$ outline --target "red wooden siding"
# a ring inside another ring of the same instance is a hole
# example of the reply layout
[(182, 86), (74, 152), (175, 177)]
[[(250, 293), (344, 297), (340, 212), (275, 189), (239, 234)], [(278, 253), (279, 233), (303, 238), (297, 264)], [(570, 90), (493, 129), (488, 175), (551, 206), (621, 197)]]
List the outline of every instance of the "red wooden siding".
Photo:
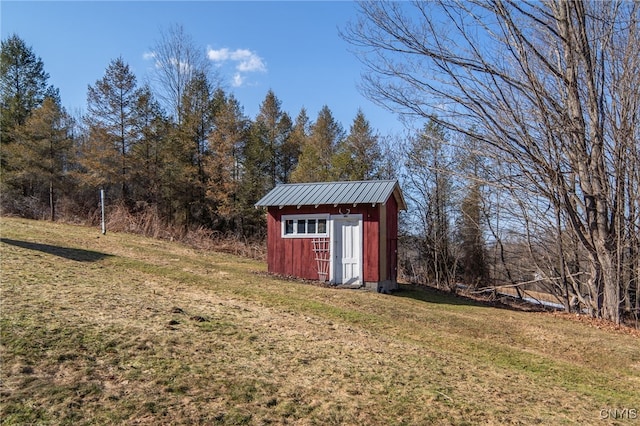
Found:
[(371, 205), (366, 205), (366, 212), (363, 212), (363, 261), (363, 280), (369, 282), (375, 282), (379, 281), (379, 233), (380, 229), (379, 222), (379, 206), (372, 207)]
[(398, 205), (394, 197), (390, 197), (386, 204), (387, 214), (386, 214), (387, 250), (387, 275), (386, 279), (396, 282), (397, 280), (397, 255), (398, 233)]
[(280, 220), (282, 215), (319, 214), (326, 214), (337, 215), (341, 212), (346, 213), (348, 208), (350, 214), (361, 214), (363, 222), (363, 279), (369, 282), (380, 281), (379, 264), (379, 206), (365, 205), (359, 205), (355, 207), (351, 205), (333, 206), (324, 206), (317, 207), (309, 206), (302, 206), (298, 208), (292, 205), (281, 209), (277, 207), (269, 207), (267, 220), (268, 232), (268, 268), (269, 272), (308, 279), (318, 279), (317, 265), (312, 249), (312, 238), (281, 238), (281, 224)]
[[(309, 279), (318, 279), (317, 267), (312, 248), (311, 238), (281, 238), (281, 230), (280, 217), (286, 209), (280, 210), (277, 208), (269, 208), (268, 215), (268, 268), (269, 272)], [(285, 214), (295, 214), (290, 212)]]

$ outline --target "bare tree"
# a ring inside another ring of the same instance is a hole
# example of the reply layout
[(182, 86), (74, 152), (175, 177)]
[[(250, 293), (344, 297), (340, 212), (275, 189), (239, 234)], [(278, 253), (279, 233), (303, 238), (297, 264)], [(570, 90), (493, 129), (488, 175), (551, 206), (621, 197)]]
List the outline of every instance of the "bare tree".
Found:
[[(369, 71), (364, 80), (364, 91), (375, 101), (408, 114), (435, 118), (441, 125), (479, 140), (498, 157), (511, 164), (510, 185), (519, 186), (557, 205), (588, 256), (590, 277), (589, 282), (594, 314), (616, 322), (620, 321), (619, 233), (615, 232), (621, 216), (627, 218), (619, 199), (622, 185), (629, 180), (629, 172), (620, 168), (619, 158), (622, 147), (638, 142), (638, 89), (640, 82), (637, 56), (640, 3), (620, 1), (609, 2), (555, 1), (537, 2), (502, 0), (472, 1), (441, 0), (432, 2), (399, 3), (365, 2), (360, 5), (361, 19), (347, 28), (343, 36), (361, 49), (361, 56)], [(625, 227), (634, 225), (625, 219)]]
[(452, 211), (452, 198), (453, 180), (450, 172), (453, 167), (453, 156), (446, 143), (447, 135), (442, 127), (430, 121), (419, 134), (410, 140), (404, 150), (405, 160), (405, 195), (412, 211), (407, 218), (412, 222), (413, 232), (417, 237), (419, 262), (423, 268), (426, 282), (432, 282), (439, 288), (455, 291), (455, 279), (456, 259), (453, 252)]
[[(151, 55), (155, 63), (155, 72), (152, 78), (157, 96), (163, 103), (167, 111), (171, 113), (178, 124), (182, 123), (182, 104), (187, 86), (198, 73), (210, 77), (211, 66), (207, 59), (205, 50), (197, 47), (191, 36), (185, 32), (183, 26), (176, 24), (161, 32), (160, 38), (152, 49)], [(209, 81), (217, 81), (216, 78)]]

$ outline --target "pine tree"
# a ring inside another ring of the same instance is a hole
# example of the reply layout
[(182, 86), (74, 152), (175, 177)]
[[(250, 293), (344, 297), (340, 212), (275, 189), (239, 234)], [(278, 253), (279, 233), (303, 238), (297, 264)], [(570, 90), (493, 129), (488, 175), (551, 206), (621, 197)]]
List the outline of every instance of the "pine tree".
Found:
[(209, 178), (205, 169), (206, 158), (209, 154), (208, 138), (214, 128), (214, 117), (216, 105), (213, 98), (213, 89), (205, 74), (201, 72), (197, 72), (192, 80), (186, 87), (181, 105), (181, 113), (182, 121), (178, 126), (180, 140), (179, 145), (183, 150), (184, 183), (181, 196), (186, 215), (187, 223), (209, 224), (212, 216), (211, 206), (207, 205), (205, 193)]
[(28, 195), (35, 197), (43, 204), (48, 204), (50, 221), (56, 219), (56, 205), (58, 194), (63, 189), (63, 180), (66, 174), (71, 155), (72, 139), (70, 135), (71, 119), (61, 107), (51, 98), (46, 98), (40, 107), (34, 109), (23, 124), (18, 126), (15, 131), (15, 145), (21, 148), (14, 151), (15, 155), (13, 159), (16, 169), (4, 178), (20, 182), (21, 186), (29, 189)]
[(336, 151), (337, 147), (344, 137), (344, 131), (339, 123), (336, 122), (328, 106), (325, 105), (320, 111), (316, 120), (311, 126), (310, 133), (302, 148), (298, 164), (292, 175), (292, 181), (299, 182), (330, 181), (338, 178), (339, 173), (333, 166), (332, 161)]
[(302, 108), (299, 113), (292, 127), (289, 135), (285, 140), (281, 148), (280, 166), (281, 172), (281, 178), (282, 183), (289, 183), (291, 180), (291, 176), (297, 165), (301, 154), (301, 147), (304, 146), (309, 135), (309, 120), (305, 108)]
[(241, 163), (244, 144), (248, 133), (248, 121), (244, 116), (239, 102), (232, 96), (228, 96), (219, 88), (214, 96), (217, 105), (213, 119), (215, 127), (208, 139), (210, 150), (206, 168), (210, 177), (206, 192), (209, 202), (214, 206), (218, 222), (215, 227), (224, 231), (237, 231), (242, 229), (242, 206), (239, 193), (243, 172)]
[(381, 170), (382, 158), (381, 151), (378, 140), (378, 135), (374, 133), (368, 121), (361, 110), (359, 110), (350, 128), (349, 134), (339, 145), (333, 160), (333, 166), (340, 180), (362, 180), (377, 179), (381, 177)]
[(292, 129), (292, 125), (291, 120), (287, 113), (281, 110), (281, 101), (277, 98), (272, 90), (269, 90), (254, 121), (256, 137), (260, 139), (256, 141), (262, 148), (262, 158), (260, 160), (264, 167), (264, 171), (267, 175), (269, 184), (267, 190), (272, 188), (277, 184), (283, 181), (282, 161), (283, 157), (283, 149), (290, 134)]
[(14, 34), (1, 42), (0, 47), (0, 167), (2, 171), (2, 177), (0, 194), (2, 198), (2, 207), (20, 213), (25, 210), (19, 206), (27, 205), (34, 194), (34, 187), (27, 181), (18, 177), (24, 174), (24, 154), (31, 149), (20, 144), (25, 141), (24, 136), (25, 129), (20, 129), (23, 133), (21, 142), (17, 141), (17, 129), (25, 125), (30, 116), (37, 108), (41, 107), (45, 99), (49, 98), (59, 105), (59, 96), (57, 90), (46, 84), (49, 76), (44, 70), (44, 65), (42, 61), (24, 41)]
[(153, 204), (158, 208), (163, 203), (162, 194), (164, 166), (170, 159), (166, 154), (167, 134), (169, 130), (169, 123), (159, 104), (155, 99), (149, 87), (146, 85), (138, 90), (135, 102), (135, 132), (137, 136), (137, 140), (131, 151), (132, 177), (131, 181), (132, 185), (131, 192), (132, 198), (137, 201), (142, 201), (148, 204)]
[(243, 209), (249, 216), (255, 202), (259, 200), (265, 193), (273, 187), (270, 172), (271, 157), (268, 147), (265, 143), (265, 129), (263, 124), (259, 122), (252, 122), (248, 130), (247, 135), (242, 151), (242, 179), (240, 191), (240, 201)]
[(58, 90), (46, 84), (50, 75), (44, 71), (44, 63), (23, 40), (14, 34), (7, 39), (2, 41), (0, 47), (0, 119), (1, 125), (0, 132), (3, 144), (11, 141), (11, 130), (17, 126), (23, 124), (33, 110), (41, 105), (46, 97), (50, 97), (59, 102)]
[(285, 135), (282, 141), (278, 148), (277, 155), (277, 177), (276, 184), (283, 183), (287, 183), (293, 168), (297, 163), (297, 159), (299, 155), (299, 150), (296, 150), (296, 143), (289, 141), (291, 137), (294, 125), (288, 113), (284, 112), (280, 122), (280, 127)]
[[(87, 102), (88, 110), (85, 120), (89, 129), (90, 140), (89, 144), (99, 145), (98, 151), (104, 155), (117, 157), (117, 162), (108, 162), (114, 167), (118, 168), (118, 176), (116, 181), (120, 192), (118, 197), (125, 202), (129, 202), (129, 187), (131, 177), (129, 159), (129, 151), (137, 136), (135, 132), (136, 78), (121, 57), (111, 61), (106, 70), (104, 77), (88, 88)], [(112, 169), (108, 174), (111, 179), (116, 175)]]
[(78, 142), (78, 162), (79, 166), (78, 179), (78, 183), (83, 190), (89, 191), (93, 191), (99, 188), (108, 190), (117, 182), (120, 177), (119, 159), (117, 151), (114, 144), (113, 138), (104, 127), (87, 127), (83, 136)]

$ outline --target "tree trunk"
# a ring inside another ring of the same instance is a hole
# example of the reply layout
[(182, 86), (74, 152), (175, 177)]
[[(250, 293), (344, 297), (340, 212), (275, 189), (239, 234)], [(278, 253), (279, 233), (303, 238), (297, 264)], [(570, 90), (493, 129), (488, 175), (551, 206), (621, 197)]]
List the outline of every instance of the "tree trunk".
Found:
[(50, 179), (49, 184), (49, 194), (50, 214), (50, 219), (51, 221), (55, 221), (55, 205), (54, 188), (53, 179)]
[(595, 257), (592, 256), (591, 261), (592, 279), (591, 277), (592, 287), (597, 290), (597, 310), (600, 317), (619, 324), (620, 320), (619, 304), (620, 300), (620, 288), (616, 271), (614, 253), (606, 249), (604, 242), (597, 240), (595, 245), (596, 249)]
[(570, 313), (571, 311), (571, 307), (569, 291), (569, 285), (567, 277), (567, 270), (566, 265), (567, 265), (562, 236), (563, 234), (560, 209), (554, 203), (554, 210), (556, 221), (557, 243), (557, 247), (559, 259), (558, 258), (561, 283), (560, 283), (563, 299), (563, 303), (565, 312)]

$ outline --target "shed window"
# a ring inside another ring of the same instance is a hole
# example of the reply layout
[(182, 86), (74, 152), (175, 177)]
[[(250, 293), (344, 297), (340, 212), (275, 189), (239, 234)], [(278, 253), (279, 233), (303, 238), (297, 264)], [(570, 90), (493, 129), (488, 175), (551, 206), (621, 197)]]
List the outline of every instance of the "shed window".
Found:
[(293, 234), (294, 232), (294, 220), (286, 220), (285, 223), (286, 223), (285, 234)]
[(316, 233), (316, 219), (310, 219), (308, 220), (307, 221), (307, 226), (306, 231), (309, 233)]
[(282, 230), (282, 237), (296, 237), (301, 238), (308, 237), (327, 236), (327, 221), (328, 215), (297, 215), (295, 216), (283, 216), (282, 221), (283, 225)]

